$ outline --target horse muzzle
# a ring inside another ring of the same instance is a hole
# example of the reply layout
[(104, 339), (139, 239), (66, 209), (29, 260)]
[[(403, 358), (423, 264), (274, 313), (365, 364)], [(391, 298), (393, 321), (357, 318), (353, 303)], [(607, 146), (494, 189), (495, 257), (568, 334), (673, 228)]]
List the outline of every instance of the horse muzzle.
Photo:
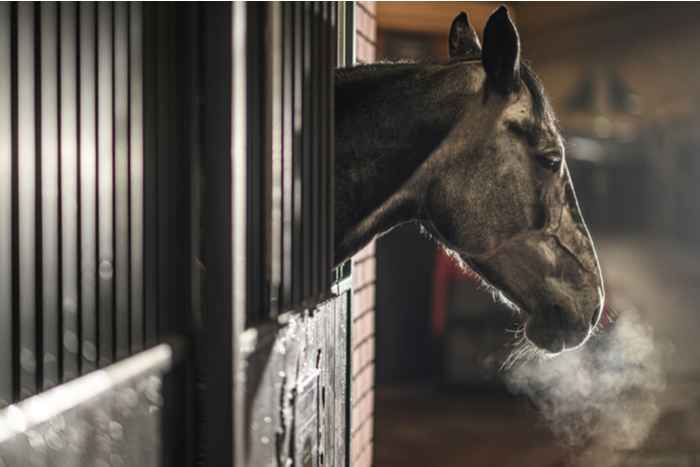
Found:
[(552, 305), (543, 319), (529, 318), (525, 325), (525, 337), (538, 348), (550, 354), (555, 355), (565, 350), (574, 349), (584, 344), (598, 323), (602, 313), (603, 305), (602, 301), (590, 314), (581, 314), (565, 310), (561, 305)]

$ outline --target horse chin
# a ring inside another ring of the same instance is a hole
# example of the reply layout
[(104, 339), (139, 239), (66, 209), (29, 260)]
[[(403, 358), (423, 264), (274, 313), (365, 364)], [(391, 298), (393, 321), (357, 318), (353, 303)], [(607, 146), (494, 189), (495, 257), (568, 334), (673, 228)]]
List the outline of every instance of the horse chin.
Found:
[(524, 334), (527, 340), (541, 351), (545, 356), (556, 356), (566, 350), (573, 350), (583, 345), (588, 339), (590, 335), (590, 330), (570, 330), (566, 333), (559, 328), (552, 328), (538, 324), (534, 319), (528, 317), (524, 327)]

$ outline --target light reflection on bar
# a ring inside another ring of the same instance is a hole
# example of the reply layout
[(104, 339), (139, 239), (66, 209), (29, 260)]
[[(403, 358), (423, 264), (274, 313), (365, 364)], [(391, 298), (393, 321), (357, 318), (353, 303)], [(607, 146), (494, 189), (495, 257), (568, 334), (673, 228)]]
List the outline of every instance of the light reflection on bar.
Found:
[(269, 4), (270, 40), (270, 52), (269, 56), (271, 75), (270, 81), (271, 107), (271, 219), (270, 227), (271, 237), (271, 248), (270, 307), (270, 317), (276, 317), (280, 307), (279, 298), (282, 268), (282, 177), (282, 46), (282, 6), (279, 1)]
[[(63, 1), (60, 5), (60, 52), (61, 68), (60, 85), (61, 107), (60, 111), (61, 151), (61, 176), (62, 282), (61, 305), (63, 320), (63, 329), (58, 329), (59, 335), (79, 336), (78, 309), (78, 171), (77, 80), (76, 3)], [(79, 360), (77, 352), (71, 352), (64, 349), (62, 358), (63, 362), (63, 379), (70, 379), (79, 374)]]
[[(232, 317), (234, 348), (238, 348), (239, 344), (238, 340), (245, 327), (247, 279), (246, 274), (248, 268), (247, 263), (247, 187), (246, 182), (248, 175), (247, 156), (247, 116), (248, 98), (246, 36), (247, 5), (242, 2), (232, 2), (232, 47), (231, 130), (231, 188), (232, 280)], [(233, 416), (233, 465), (245, 465), (245, 434), (244, 416)], [(233, 384), (233, 413), (244, 414), (246, 392), (244, 384)], [(233, 374), (237, 376), (245, 369), (239, 352), (234, 353)]]
[(295, 62), (294, 66), (293, 115), (293, 153), (297, 155), (293, 160), (293, 227), (294, 231), (292, 239), (293, 245), (293, 273), (294, 281), (292, 297), (293, 304), (300, 303), (304, 296), (303, 255), (303, 192), (302, 188), (303, 162), (302, 144), (303, 89), (303, 22), (304, 14), (303, 5), (299, 2), (294, 2), (295, 21), (294, 26), (295, 32), (293, 41)]
[(19, 198), (19, 254), (20, 268), (19, 277), (20, 343), (20, 398), (26, 398), (36, 392), (36, 351), (35, 308), (36, 304), (35, 289), (35, 229), (36, 165), (35, 142), (34, 35), (34, 4), (21, 2), (17, 4), (18, 20), (17, 54), (18, 58), (17, 82), (18, 96), (18, 176)]
[(293, 117), (294, 113), (293, 100), (293, 63), (294, 56), (293, 52), (294, 40), (294, 5), (290, 3), (284, 3), (283, 60), (283, 112), (282, 145), (283, 178), (282, 182), (283, 192), (283, 210), (282, 233), (283, 237), (282, 252), (283, 279), (282, 302), (283, 310), (292, 304), (292, 293), (293, 275), (292, 271), (293, 231), (293, 182)]
[(157, 157), (158, 147), (157, 141), (158, 119), (158, 94), (156, 85), (158, 56), (157, 49), (157, 19), (158, 4), (150, 2), (143, 4), (144, 64), (149, 64), (144, 70), (144, 85), (143, 100), (144, 117), (143, 121), (144, 129), (144, 166), (144, 214), (143, 218), (144, 226), (143, 270), (144, 274), (144, 339), (146, 348), (157, 343), (158, 323), (158, 215)]
[(142, 3), (134, 2), (129, 4), (130, 12), (130, 48), (129, 52), (130, 62), (130, 182), (131, 234), (131, 292), (130, 296), (131, 304), (131, 352), (135, 353), (143, 349), (144, 335), (144, 289), (143, 264), (144, 260), (143, 251), (144, 240), (143, 225), (144, 208), (143, 177), (143, 31)]
[(124, 2), (116, 2), (114, 6), (114, 155), (115, 237), (114, 241), (115, 249), (115, 316), (116, 334), (115, 347), (117, 361), (129, 356), (129, 162), (128, 158), (129, 142), (129, 104), (128, 14), (128, 5)]
[[(3, 65), (0, 69), (0, 409), (12, 401), (12, 237), (12, 134), (11, 95), (11, 68)], [(0, 63), (11, 63), (11, 44), (10, 39), (11, 25), (10, 18), (11, 10), (9, 2), (0, 2)]]
[(41, 169), (41, 204), (42, 280), (42, 327), (43, 389), (47, 389), (59, 383), (58, 357), (59, 353), (58, 283), (59, 277), (58, 212), (58, 136), (57, 41), (58, 37), (57, 24), (57, 4), (53, 2), (44, 2), (40, 4), (41, 43)]
[(99, 357), (98, 366), (103, 367), (113, 362), (113, 290), (114, 280), (113, 235), (113, 166), (114, 162), (113, 145), (113, 84), (112, 80), (113, 66), (113, 43), (112, 38), (113, 4), (100, 1), (97, 5), (97, 110), (98, 192), (98, 281), (99, 310), (98, 319)]
[[(95, 4), (91, 2), (79, 3), (80, 11), (80, 190), (81, 256), (81, 308), (82, 360), (81, 372), (86, 373), (96, 368), (97, 352), (97, 336), (96, 257), (96, 169), (96, 130), (95, 95), (96, 91), (95, 74)], [(64, 334), (64, 352), (78, 353), (78, 336), (67, 330)], [(70, 379), (78, 375), (70, 374), (64, 369), (64, 380)]]

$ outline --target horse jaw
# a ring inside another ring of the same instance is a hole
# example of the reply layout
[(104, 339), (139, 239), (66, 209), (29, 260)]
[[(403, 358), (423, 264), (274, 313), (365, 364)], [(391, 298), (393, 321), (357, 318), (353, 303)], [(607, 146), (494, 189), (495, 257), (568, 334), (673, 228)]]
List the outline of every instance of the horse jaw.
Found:
[(604, 291), (601, 273), (593, 245), (587, 230), (577, 213), (568, 205), (563, 208), (560, 220), (544, 229), (525, 231), (514, 236), (490, 251), (474, 255), (459, 255), (462, 260), (490, 286), (497, 290), (504, 300), (527, 316), (523, 328), (525, 337), (540, 350), (547, 354), (555, 354), (581, 346), (588, 338), (598, 323), (604, 302)]
[(531, 234), (512, 242), (490, 255), (469, 259), (469, 263), (510, 301), (514, 303), (527, 317), (524, 327), (524, 334), (530, 342), (543, 351), (553, 354), (578, 347), (587, 340), (598, 321), (604, 298), (597, 271), (584, 269), (566, 252), (558, 238), (547, 234)]

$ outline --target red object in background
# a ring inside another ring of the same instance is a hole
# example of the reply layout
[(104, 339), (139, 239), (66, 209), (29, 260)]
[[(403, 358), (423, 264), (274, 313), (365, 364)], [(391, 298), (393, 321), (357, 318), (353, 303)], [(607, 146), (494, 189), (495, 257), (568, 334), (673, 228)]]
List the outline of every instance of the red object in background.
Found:
[[(447, 320), (447, 305), (449, 286), (451, 282), (468, 282), (476, 284), (480, 281), (472, 274), (464, 271), (457, 262), (442, 249), (438, 249), (435, 256), (433, 282), (433, 293), (431, 315), (431, 330), (433, 335), (437, 337), (442, 335), (445, 331)], [(614, 313), (610, 307), (609, 293), (607, 295), (605, 303), (599, 322), (599, 328), (607, 328), (614, 319)]]
[(468, 282), (476, 284), (479, 281), (469, 273), (465, 272), (460, 266), (457, 261), (448, 255), (443, 249), (439, 249), (436, 253), (434, 265), (433, 286), (433, 294), (431, 316), (431, 330), (434, 336), (441, 336), (445, 330), (447, 319), (447, 305), (449, 286), (451, 282)]

